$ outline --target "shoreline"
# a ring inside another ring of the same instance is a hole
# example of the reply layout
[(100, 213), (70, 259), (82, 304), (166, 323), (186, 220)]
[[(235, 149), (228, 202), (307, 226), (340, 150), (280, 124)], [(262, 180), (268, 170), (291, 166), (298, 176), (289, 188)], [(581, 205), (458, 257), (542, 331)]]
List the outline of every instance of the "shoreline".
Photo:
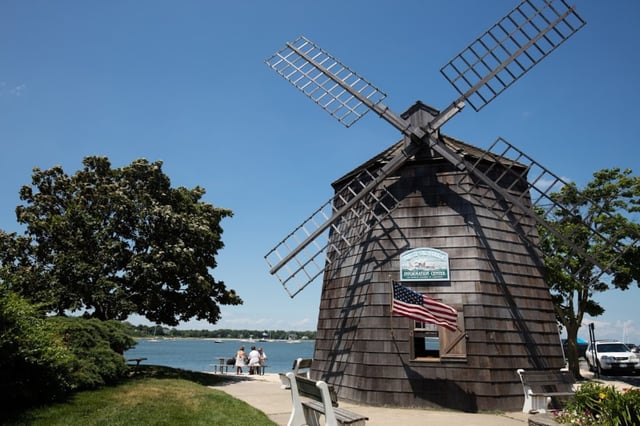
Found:
[(294, 340), (288, 339), (277, 339), (255, 340), (236, 338), (223, 338), (201, 337), (165, 336), (134, 336), (134, 340), (146, 340), (148, 341), (153, 340), (157, 341), (166, 340), (198, 340), (226, 342), (230, 342), (253, 343), (257, 344), (262, 343), (288, 343), (292, 344), (310, 342), (315, 342), (315, 339), (298, 339)]

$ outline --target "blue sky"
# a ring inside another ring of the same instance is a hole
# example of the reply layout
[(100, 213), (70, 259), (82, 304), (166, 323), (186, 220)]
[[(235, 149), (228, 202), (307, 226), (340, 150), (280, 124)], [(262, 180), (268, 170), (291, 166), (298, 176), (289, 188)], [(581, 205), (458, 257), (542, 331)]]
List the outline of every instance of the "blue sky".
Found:
[[(288, 42), (303, 34), (389, 94), (385, 103), (399, 114), (418, 99), (442, 110), (458, 96), (438, 70), (517, 3), (469, 0), (372, 2), (367, 0), (309, 2), (301, 1), (180, 1), (144, 0), (129, 2), (6, 0), (0, 2), (0, 171), (0, 229), (18, 231), (14, 211), (20, 186), (29, 183), (32, 169), (62, 165), (69, 174), (78, 170), (85, 155), (109, 156), (114, 166), (123, 166), (138, 158), (161, 161), (174, 186), (206, 187), (205, 201), (234, 211), (234, 217), (223, 220), (225, 246), (213, 275), (238, 291), (246, 303), (240, 307), (223, 307), (223, 319), (214, 326), (193, 321), (180, 328), (315, 329), (321, 288), (314, 284), (292, 300), (269, 273), (263, 255), (332, 195), (330, 183), (399, 139), (397, 131), (372, 113), (347, 130), (273, 72), (262, 61)], [(610, 167), (632, 168), (638, 175), (639, 144), (635, 122), (640, 116), (640, 48), (640, 2), (633, 0), (610, 2), (576, 0), (577, 9), (588, 25), (478, 114), (469, 107), (444, 126), (443, 132), (484, 148), (501, 136), (556, 173), (581, 185), (589, 181), (594, 171)], [(598, 297), (607, 312), (595, 320), (598, 337), (623, 338), (640, 343), (639, 289), (624, 292), (614, 291)]]

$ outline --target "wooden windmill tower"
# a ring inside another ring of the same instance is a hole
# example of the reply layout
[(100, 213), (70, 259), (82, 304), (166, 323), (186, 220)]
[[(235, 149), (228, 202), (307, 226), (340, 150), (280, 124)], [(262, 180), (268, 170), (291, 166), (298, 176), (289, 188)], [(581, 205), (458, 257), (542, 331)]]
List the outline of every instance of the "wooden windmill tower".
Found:
[[(479, 111), (586, 23), (562, 0), (525, 0), (440, 70), (461, 96), (441, 112), (419, 102), (400, 116), (381, 103), (387, 95), (305, 37), (298, 38), (266, 60), (267, 64), (348, 128), (371, 109), (401, 132), (403, 139), (333, 183), (335, 195), (264, 257), (291, 297), (322, 275), (323, 284), (312, 375), (335, 385), (341, 398), (375, 405), (436, 406), (468, 410), (518, 410), (522, 405), (522, 391), (516, 368), (558, 369), (564, 365), (550, 294), (542, 276), (537, 227), (541, 226), (560, 239), (561, 235), (544, 219), (548, 213), (564, 208), (548, 196), (565, 182), (501, 138), (488, 150), (482, 150), (440, 133), (439, 129), (467, 104)], [(390, 314), (392, 280), (397, 280), (418, 292), (429, 295), (458, 309), (458, 329), (454, 332)], [(433, 255), (446, 265), (446, 272), (432, 279)], [(588, 257), (581, 248), (566, 241), (578, 254)], [(608, 265), (597, 265), (605, 273)]]

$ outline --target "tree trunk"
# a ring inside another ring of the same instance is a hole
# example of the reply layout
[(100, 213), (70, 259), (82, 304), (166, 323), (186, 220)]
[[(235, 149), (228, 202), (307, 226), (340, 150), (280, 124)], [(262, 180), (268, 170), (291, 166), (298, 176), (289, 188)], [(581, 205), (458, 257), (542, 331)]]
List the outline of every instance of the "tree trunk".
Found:
[(568, 369), (573, 375), (576, 380), (583, 379), (580, 372), (579, 357), (579, 353), (578, 349), (577, 340), (578, 327), (571, 325), (565, 325), (567, 334), (567, 351), (566, 355), (568, 362)]

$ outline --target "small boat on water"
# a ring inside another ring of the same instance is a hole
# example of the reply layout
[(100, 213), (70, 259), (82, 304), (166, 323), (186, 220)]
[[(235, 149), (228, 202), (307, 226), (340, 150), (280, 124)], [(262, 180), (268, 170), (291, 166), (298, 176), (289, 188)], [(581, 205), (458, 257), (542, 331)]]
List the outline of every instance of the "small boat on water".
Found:
[(156, 335), (158, 327), (160, 326), (156, 325), (154, 328), (153, 335), (150, 339), (147, 340), (150, 342), (158, 342), (162, 339)]
[(287, 343), (301, 343), (301, 341), (296, 334), (291, 334), (288, 336)]

